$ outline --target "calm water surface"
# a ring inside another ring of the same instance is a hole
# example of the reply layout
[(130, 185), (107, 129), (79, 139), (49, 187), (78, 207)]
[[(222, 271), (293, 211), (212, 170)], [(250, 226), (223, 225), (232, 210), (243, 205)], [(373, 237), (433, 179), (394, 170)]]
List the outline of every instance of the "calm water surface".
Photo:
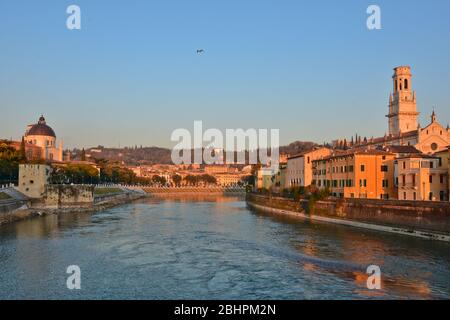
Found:
[[(208, 199), (178, 199), (166, 200), (148, 199), (92, 215), (86, 214), (47, 216), (0, 227), (0, 299), (267, 299), (394, 299), (398, 298), (445, 299), (450, 298), (450, 244), (362, 230), (347, 227), (313, 223), (279, 216), (269, 215), (249, 210), (244, 202), (236, 198), (212, 198)], [(366, 267), (373, 264), (380, 265), (383, 275), (382, 290), (374, 292), (366, 289)], [(69, 265), (78, 265), (81, 269), (81, 290), (71, 291), (66, 288), (66, 270)]]

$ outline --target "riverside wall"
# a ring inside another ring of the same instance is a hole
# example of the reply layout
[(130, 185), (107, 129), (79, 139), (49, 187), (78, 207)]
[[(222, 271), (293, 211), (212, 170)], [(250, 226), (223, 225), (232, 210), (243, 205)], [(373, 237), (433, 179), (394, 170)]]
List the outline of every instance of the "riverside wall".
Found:
[(306, 200), (295, 201), (290, 199), (252, 194), (247, 194), (247, 204), (263, 210), (300, 216), (304, 218), (309, 219), (377, 230), (404, 234), (439, 240), (450, 241), (450, 202), (432, 202), (412, 201), (357, 199), (338, 199), (319, 201), (312, 203)]
[(39, 199), (31, 199), (28, 201), (18, 201), (0, 202), (0, 225), (18, 221), (33, 217), (51, 214), (74, 213), (92, 213), (104, 210), (113, 207), (122, 205), (141, 198), (145, 197), (145, 193), (136, 191), (126, 190), (120, 193), (109, 194), (103, 195), (98, 197), (94, 196), (94, 187), (83, 185), (50, 185), (46, 187), (46, 192), (43, 198)]

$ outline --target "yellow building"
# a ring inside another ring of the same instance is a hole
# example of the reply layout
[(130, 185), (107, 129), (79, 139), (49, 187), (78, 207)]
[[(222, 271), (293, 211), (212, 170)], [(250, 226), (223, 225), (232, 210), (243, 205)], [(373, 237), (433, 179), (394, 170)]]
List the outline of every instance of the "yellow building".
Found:
[(444, 151), (443, 157), (423, 155), (413, 155), (397, 159), (398, 183), (398, 196), (400, 200), (440, 201), (448, 201), (448, 151)]
[(349, 151), (338, 153), (319, 159), (313, 161), (313, 184), (321, 189), (328, 188), (333, 196), (344, 198), (392, 199), (396, 199), (397, 195), (394, 182), (394, 164), (395, 154), (379, 150), (349, 150)]
[(221, 186), (232, 186), (236, 185), (240, 183), (244, 177), (249, 176), (244, 174), (230, 173), (220, 173), (213, 176), (217, 179), (217, 184)]

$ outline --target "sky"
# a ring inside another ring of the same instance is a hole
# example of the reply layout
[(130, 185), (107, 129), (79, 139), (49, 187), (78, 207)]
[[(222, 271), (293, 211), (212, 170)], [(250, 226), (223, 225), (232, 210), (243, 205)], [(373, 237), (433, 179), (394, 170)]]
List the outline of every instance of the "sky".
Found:
[[(416, 91), (422, 126), (428, 124), (433, 107), (444, 127), (450, 120), (450, 0), (421, 1), (403, 0), (392, 1), (278, 0), (132, 0), (128, 1), (112, 0), (44, 0), (38, 1), (0, 0), (0, 138), (20, 139), (27, 124), (35, 123), (42, 113), (66, 147), (88, 147), (100, 145), (111, 147), (140, 145), (170, 147), (177, 143), (169, 141), (173, 129), (184, 128), (193, 131), (194, 120), (202, 120), (204, 128), (280, 129), (281, 145), (298, 140), (322, 142), (354, 135), (381, 136), (387, 131), (388, 98), (391, 91), (393, 68), (400, 65), (411, 65), (413, 74), (413, 87)], [(367, 7), (376, 3), (381, 9), (382, 30), (369, 30), (366, 25)], [(81, 8), (81, 30), (67, 30), (67, 6), (75, 4)], [(205, 49), (204, 54), (197, 54), (197, 49)]]

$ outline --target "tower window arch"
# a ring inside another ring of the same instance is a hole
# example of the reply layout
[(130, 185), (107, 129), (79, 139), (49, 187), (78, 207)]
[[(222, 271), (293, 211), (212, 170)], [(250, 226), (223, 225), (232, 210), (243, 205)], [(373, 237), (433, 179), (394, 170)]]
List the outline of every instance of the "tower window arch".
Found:
[(404, 89), (407, 90), (408, 90), (408, 79), (405, 79), (404, 82)]

